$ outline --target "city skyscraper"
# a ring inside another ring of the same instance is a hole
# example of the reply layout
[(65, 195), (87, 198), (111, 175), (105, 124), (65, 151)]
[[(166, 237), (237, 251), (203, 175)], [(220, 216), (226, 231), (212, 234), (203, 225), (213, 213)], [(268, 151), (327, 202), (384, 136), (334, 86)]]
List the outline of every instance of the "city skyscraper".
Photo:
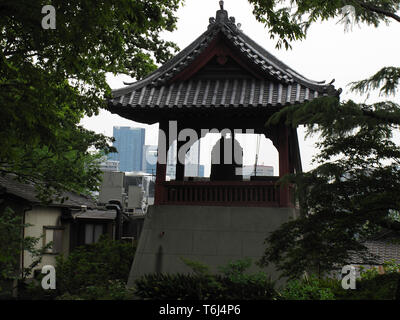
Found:
[(145, 144), (143, 153), (142, 170), (144, 172), (154, 175), (156, 174), (157, 158), (157, 146), (150, 145), (146, 145)]
[[(195, 143), (186, 156), (185, 169), (185, 177), (204, 177), (204, 172), (205, 166), (199, 164), (200, 160), (200, 143)], [(147, 173), (155, 175), (156, 171), (157, 163), (157, 146), (151, 145), (145, 145), (144, 148), (143, 154), (142, 171)], [(175, 179), (176, 169), (176, 163), (177, 159), (176, 150), (177, 145), (176, 141), (174, 141), (168, 153), (167, 168), (167, 174), (171, 179)]]
[(112, 153), (108, 156), (110, 160), (119, 161), (119, 167), (122, 172), (142, 171), (143, 148), (145, 141), (145, 129), (141, 128), (124, 127), (114, 126), (113, 129), (113, 135), (115, 139), (113, 146), (117, 149), (118, 153)]

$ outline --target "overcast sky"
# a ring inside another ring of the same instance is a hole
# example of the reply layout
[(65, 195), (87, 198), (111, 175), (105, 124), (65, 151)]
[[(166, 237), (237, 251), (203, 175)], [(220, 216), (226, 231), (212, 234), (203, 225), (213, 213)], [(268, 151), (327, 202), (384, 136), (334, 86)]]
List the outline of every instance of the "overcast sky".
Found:
[[(364, 102), (366, 98), (348, 92), (348, 83), (369, 77), (385, 66), (399, 66), (400, 56), (400, 24), (395, 22), (387, 26), (382, 24), (379, 28), (367, 27), (366, 25), (354, 26), (352, 31), (344, 32), (343, 24), (338, 24), (338, 19), (314, 25), (310, 30), (306, 40), (292, 43), (293, 50), (275, 49), (276, 42), (270, 39), (267, 31), (261, 23), (257, 22), (252, 13), (252, 6), (245, 0), (225, 0), (225, 8), (230, 16), (234, 16), (237, 23), (241, 23), (243, 32), (249, 36), (271, 53), (302, 75), (310, 79), (318, 81), (336, 79), (334, 86), (343, 89), (341, 100), (353, 99), (359, 102)], [(165, 33), (164, 38), (175, 42), (182, 50), (207, 29), (210, 17), (214, 16), (219, 7), (217, 0), (186, 0), (185, 5), (177, 13), (178, 19), (177, 30), (172, 33)], [(81, 124), (86, 128), (112, 137), (113, 126), (129, 126), (146, 128), (146, 144), (157, 145), (158, 125), (149, 126), (131, 121), (102, 110), (99, 116), (83, 119)], [(299, 140), (304, 172), (312, 169), (311, 159), (317, 153), (314, 147), (315, 139), (304, 139), (304, 128), (298, 128)], [(272, 165), (277, 175), (278, 166), (278, 154), (271, 142), (262, 137), (260, 147), (259, 164)], [(245, 149), (244, 164), (254, 164), (256, 145), (256, 136), (242, 136), (238, 140)], [(210, 161), (211, 148), (217, 137), (211, 137), (201, 140), (201, 163), (207, 165)], [(112, 89), (124, 87), (123, 81), (134, 80), (125, 75), (114, 76), (110, 75), (107, 80)], [(373, 96), (366, 102), (373, 102), (380, 98)], [(393, 100), (400, 103), (399, 95)], [(205, 174), (209, 174), (208, 166)]]

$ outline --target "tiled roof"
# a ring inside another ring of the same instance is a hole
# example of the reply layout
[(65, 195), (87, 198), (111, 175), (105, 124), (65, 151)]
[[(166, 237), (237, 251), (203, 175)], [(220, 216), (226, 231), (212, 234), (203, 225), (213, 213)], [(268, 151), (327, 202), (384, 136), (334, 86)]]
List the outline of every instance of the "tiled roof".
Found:
[[(21, 183), (11, 176), (9, 175), (7, 176), (0, 176), (0, 186), (3, 192), (14, 195), (27, 201), (33, 204), (39, 204), (42, 202), (38, 199), (36, 190), (34, 185), (32, 184)], [(50, 206), (71, 207), (79, 207), (81, 206), (94, 207), (96, 206), (95, 202), (91, 199), (85, 196), (80, 195), (70, 192), (63, 193), (63, 197), (68, 198), (62, 203), (55, 201)]]
[(400, 244), (399, 240), (395, 241), (391, 240), (372, 240), (368, 241), (363, 244), (367, 247), (370, 259), (364, 259), (355, 254), (352, 258), (351, 263), (356, 264), (377, 265), (381, 265), (385, 262), (393, 260), (397, 263), (400, 263)]
[(198, 106), (199, 107), (215, 107), (220, 106), (224, 107), (255, 106), (275, 106), (299, 103), (312, 100), (319, 97), (329, 95), (325, 92), (311, 89), (299, 83), (287, 85), (270, 81), (241, 79), (209, 80), (191, 80), (158, 87), (147, 85), (114, 99), (113, 103), (132, 107), (152, 107), (165, 108)]
[(367, 259), (363, 258), (356, 254), (353, 254), (351, 263), (355, 264), (374, 265), (381, 265), (385, 262), (393, 260), (397, 263), (400, 263), (400, 239), (399, 235), (395, 232), (388, 229), (384, 229), (372, 238), (364, 243), (364, 244), (368, 250)]
[[(321, 96), (338, 96), (341, 91), (336, 89), (330, 84), (310, 80), (302, 76), (272, 55), (247, 36), (237, 27), (233, 17), (229, 18), (226, 10), (218, 10), (216, 19), (211, 18), (208, 30), (185, 49), (157, 70), (142, 80), (113, 91), (113, 98), (109, 103), (110, 111), (117, 113), (125, 113), (131, 109), (163, 108), (200, 107), (235, 107), (239, 106), (244, 107), (255, 106), (264, 107), (294, 104), (312, 100)], [(232, 45), (248, 65), (252, 65), (261, 75), (262, 79), (248, 79), (241, 77), (227, 78), (222, 71), (219, 78), (200, 79), (195, 77), (188, 81), (179, 81), (173, 79), (189, 67), (208, 47), (217, 36), (221, 36)]]
[(116, 216), (116, 211), (114, 210), (88, 210), (84, 211), (80, 211), (80, 212), (76, 214), (75, 218), (80, 219), (89, 219), (108, 220), (115, 220)]
[(400, 243), (396, 243), (385, 241), (370, 241), (366, 243), (366, 245), (370, 253), (377, 256), (378, 258), (377, 260), (378, 264), (384, 264), (382, 263), (387, 262), (390, 260), (394, 260), (397, 262), (395, 263), (400, 263)]

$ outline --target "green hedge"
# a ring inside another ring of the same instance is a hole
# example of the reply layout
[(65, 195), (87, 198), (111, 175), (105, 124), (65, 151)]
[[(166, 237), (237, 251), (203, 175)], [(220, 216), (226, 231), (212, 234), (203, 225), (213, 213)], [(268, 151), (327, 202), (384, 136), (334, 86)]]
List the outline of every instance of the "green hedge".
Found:
[(66, 257), (61, 256), (57, 257), (57, 263), (56, 267), (57, 277), (57, 288), (62, 294), (66, 293), (73, 294), (79, 294), (84, 288), (93, 286), (106, 285), (111, 281), (119, 280), (123, 282), (127, 282), (135, 251), (135, 247), (130, 243), (112, 240), (104, 235), (97, 243), (77, 248)]
[(390, 273), (386, 274), (378, 275), (373, 278), (369, 279), (358, 280), (356, 284), (356, 290), (346, 290), (346, 293), (337, 297), (339, 298), (351, 300), (400, 300), (399, 284), (400, 282), (400, 273)]
[(103, 235), (97, 243), (76, 248), (66, 257), (61, 255), (57, 257), (56, 272), (56, 290), (43, 290), (40, 285), (41, 278), (29, 284), (25, 284), (21, 285), (19, 299), (26, 299), (45, 300), (52, 299), (62, 299), (106, 300), (113, 299), (120, 300), (134, 297), (131, 290), (127, 289), (125, 285), (127, 281), (134, 256), (136, 247), (127, 242), (112, 240)]
[(376, 269), (360, 270), (361, 277), (356, 282), (356, 289), (352, 290), (350, 289), (346, 290), (342, 288), (341, 281), (333, 279), (320, 279), (315, 276), (307, 277), (300, 280), (295, 280), (289, 281), (284, 289), (278, 295), (278, 299), (291, 300), (400, 300), (400, 280), (399, 265), (392, 262), (384, 263), (384, 274), (379, 274)]
[(283, 290), (279, 293), (277, 298), (283, 300), (333, 300), (337, 299), (338, 293), (342, 290), (340, 282), (338, 280), (328, 279), (320, 279), (314, 275), (310, 277), (306, 277), (300, 280), (292, 280), (288, 282)]
[(192, 268), (193, 273), (189, 274), (148, 274), (135, 281), (135, 295), (141, 299), (164, 300), (266, 300), (273, 299), (276, 294), (273, 283), (267, 278), (265, 273), (248, 274), (244, 272), (251, 266), (251, 260), (243, 260), (232, 262), (227, 266), (220, 268), (221, 274), (214, 275), (210, 273), (207, 267), (195, 262), (185, 260), (185, 263)]

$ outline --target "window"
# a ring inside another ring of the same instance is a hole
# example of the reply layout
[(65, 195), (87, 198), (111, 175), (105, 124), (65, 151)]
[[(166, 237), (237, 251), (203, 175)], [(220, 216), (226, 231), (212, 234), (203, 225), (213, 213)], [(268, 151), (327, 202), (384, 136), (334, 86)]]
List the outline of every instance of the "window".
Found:
[(50, 226), (44, 226), (43, 229), (43, 246), (45, 246), (52, 242), (52, 244), (51, 248), (46, 251), (46, 253), (53, 254), (57, 254), (61, 252), (63, 247), (62, 244), (63, 233), (64, 227)]
[(102, 224), (85, 224), (85, 239), (84, 243), (86, 244), (90, 244), (95, 243), (99, 240), (100, 236), (104, 233), (104, 225)]

